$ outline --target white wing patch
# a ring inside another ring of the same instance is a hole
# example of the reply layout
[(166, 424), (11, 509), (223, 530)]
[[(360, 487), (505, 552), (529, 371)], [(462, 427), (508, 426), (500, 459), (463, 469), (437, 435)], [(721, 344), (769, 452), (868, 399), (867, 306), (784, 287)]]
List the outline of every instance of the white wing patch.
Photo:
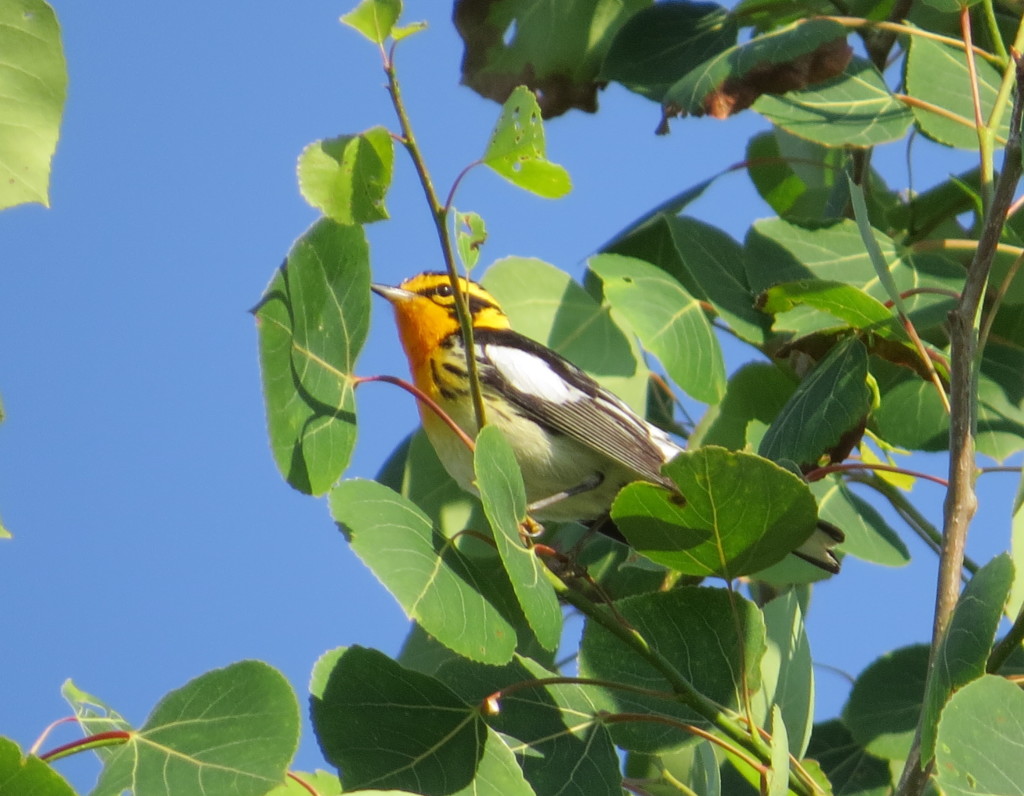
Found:
[(485, 350), (485, 357), (495, 368), (504, 380), (513, 385), (520, 391), (542, 400), (560, 404), (586, 400), (588, 396), (567, 382), (551, 368), (547, 362), (531, 353), (510, 347), (497, 345), (486, 345)]

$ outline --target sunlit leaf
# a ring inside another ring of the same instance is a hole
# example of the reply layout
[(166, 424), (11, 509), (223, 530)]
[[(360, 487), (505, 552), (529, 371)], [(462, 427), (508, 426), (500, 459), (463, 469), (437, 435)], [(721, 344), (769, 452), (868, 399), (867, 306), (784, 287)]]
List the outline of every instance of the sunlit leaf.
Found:
[(511, 446), (496, 426), (487, 425), (478, 434), (474, 457), (476, 481), (484, 508), (492, 529), (496, 546), (524, 614), (541, 644), (547, 649), (554, 650), (559, 643), (562, 627), (561, 611), (553, 588), (546, 577), (543, 564), (533, 550), (524, 546), (520, 538), (520, 524), (526, 517), (526, 495), (518, 465)]
[[(500, 583), (502, 568), (493, 552), (487, 556), (488, 545), (472, 538), (449, 539), (436, 530), (426, 515), (410, 502), (381, 484), (362, 480), (349, 480), (341, 483), (330, 492), (331, 515), (350, 532), (353, 550), (393, 594), (407, 615), (448, 647), (470, 659), (493, 663), (504, 663), (511, 659), (516, 646), (516, 631), (495, 605), (496, 580)], [(483, 552), (470, 554), (464, 551), (474, 546)]]
[[(732, 598), (725, 590), (697, 587), (686, 587), (616, 601), (615, 608), (628, 624), (682, 673), (701, 694), (724, 705), (737, 705), (742, 687), (741, 680), (746, 675), (750, 689), (757, 689), (758, 662), (764, 651), (764, 626), (756, 606), (735, 594)], [(666, 693), (662, 698), (609, 688), (618, 712), (641, 713), (708, 727), (708, 722), (673, 698), (670, 685), (654, 667), (600, 625), (591, 621), (586, 624), (581, 644), (579, 665), (581, 675)], [(693, 739), (693, 735), (655, 721), (612, 725), (612, 735), (617, 744), (629, 750), (652, 752), (672, 748)]]
[(653, 484), (638, 482), (625, 487), (612, 506), (612, 517), (633, 548), (653, 560), (684, 574), (733, 578), (765, 568), (780, 560), (809, 537), (817, 520), (817, 506), (806, 484), (792, 473), (759, 456), (712, 447), (682, 453), (662, 469), (678, 486), (679, 494)]
[(680, 284), (660, 269), (637, 259), (613, 255), (598, 255), (588, 260), (588, 266), (602, 281), (605, 298), (615, 311), (625, 320), (640, 339), (645, 348), (658, 357), (670, 377), (691, 396), (708, 403), (715, 403), (721, 398), (725, 387), (725, 368), (720, 346), (702, 307)]
[(847, 200), (842, 170), (848, 154), (841, 149), (829, 148), (793, 135), (780, 128), (775, 128), (771, 131), (758, 134), (749, 139), (746, 153), (747, 171), (759, 194), (780, 216), (795, 219), (818, 220), (841, 218)]
[(846, 538), (839, 546), (843, 553), (871, 562), (894, 567), (905, 565), (910, 559), (909, 551), (900, 537), (873, 506), (851, 490), (839, 476), (830, 476), (810, 486), (818, 500), (820, 517), (842, 529)]
[(935, 752), (936, 734), (940, 713), (950, 697), (958, 689), (983, 675), (1013, 578), (1014, 568), (1009, 555), (1004, 553), (996, 557), (977, 572), (966, 585), (958, 601), (935, 656), (935, 664), (927, 685), (924, 701), (924, 721), (922, 725), (921, 744), (922, 762), (930, 761)]
[(877, 69), (867, 59), (853, 58), (842, 74), (818, 84), (778, 96), (765, 94), (754, 103), (753, 108), (774, 124), (797, 136), (831, 147), (870, 147), (903, 138), (913, 118), (906, 106), (894, 97)]
[(126, 744), (116, 747), (108, 757), (92, 796), (120, 796), (126, 789), (137, 794), (158, 793), (170, 796), (191, 796), (206, 793), (228, 796), (260, 796), (284, 780), (286, 770), (298, 746), (300, 717), (295, 695), (285, 677), (266, 664), (258, 661), (245, 661), (204, 674), (165, 696)]
[(308, 145), (301, 153), (298, 164), (298, 176), (300, 191), (309, 203), (340, 224), (364, 224), (389, 218), (383, 201), (391, 182), (394, 157), (394, 146), (389, 132), (380, 126), (360, 134), (320, 140)]
[(390, 34), (402, 11), (402, 0), (361, 0), (358, 6), (341, 17), (340, 21), (358, 31), (371, 41), (377, 43), (382, 43)]
[(463, 213), (455, 212), (455, 228), (457, 249), (464, 267), (467, 272), (474, 268), (478, 260), (481, 249), (487, 238), (487, 232), (485, 224), (481, 216), (472, 212)]
[(1024, 757), (1019, 753), (1024, 744), (1024, 695), (1018, 685), (996, 676), (987, 675), (964, 687), (952, 697), (942, 714), (936, 747), (936, 777), (946, 796), (974, 796), (978, 794), (998, 794), (1002, 796), (1021, 796), (1024, 792)]
[(503, 109), (481, 161), (514, 185), (547, 198), (558, 198), (571, 191), (571, 182), (568, 172), (563, 168), (547, 160), (544, 130), (539, 106), (533, 92), (521, 85), (515, 89), (504, 104)]
[(328, 219), (321, 219), (297, 240), (282, 267), (276, 273), (255, 311), (259, 333), (263, 390), (271, 445), (277, 466), (291, 485), (305, 493), (323, 494), (340, 476), (349, 462), (356, 434), (353, 367), (367, 335), (370, 308), (368, 248), (361, 227), (340, 225)]
[(826, 280), (808, 280), (778, 284), (763, 293), (759, 305), (763, 311), (774, 315), (783, 314), (798, 306), (807, 306), (825, 312), (853, 328), (879, 334), (886, 337), (902, 340), (908, 339), (892, 312), (885, 305), (862, 290), (852, 285)]
[(747, 432), (753, 422), (757, 422), (767, 427), (778, 414), (795, 390), (797, 383), (792, 375), (772, 364), (761, 362), (751, 362), (742, 366), (730, 377), (724, 397), (717, 407), (713, 407), (695, 431), (691, 441), (691, 447), (695, 444), (720, 446), (733, 450), (744, 450), (752, 444)]
[(23, 756), (16, 742), (0, 736), (0, 796), (76, 796), (76, 792), (58, 772), (48, 763), (33, 755)]
[(50, 164), (58, 140), (67, 84), (67, 73), (58, 23), (51, 6), (41, 0), (8, 0), (0, 4), (0, 140), (0, 209), (33, 201), (49, 207)]

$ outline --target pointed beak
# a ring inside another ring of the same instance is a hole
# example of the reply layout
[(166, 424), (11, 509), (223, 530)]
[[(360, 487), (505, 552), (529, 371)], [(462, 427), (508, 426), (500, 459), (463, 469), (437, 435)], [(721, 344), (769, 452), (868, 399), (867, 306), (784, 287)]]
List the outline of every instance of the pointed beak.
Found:
[(370, 285), (371, 290), (384, 298), (393, 304), (407, 300), (416, 294), (398, 287), (395, 287), (374, 283)]

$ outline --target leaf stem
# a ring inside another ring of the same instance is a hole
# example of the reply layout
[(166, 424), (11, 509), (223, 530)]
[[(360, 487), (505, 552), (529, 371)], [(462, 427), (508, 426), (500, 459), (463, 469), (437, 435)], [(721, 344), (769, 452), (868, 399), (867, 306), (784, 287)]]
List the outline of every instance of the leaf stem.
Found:
[(365, 377), (357, 377), (353, 380), (356, 387), (363, 383), (374, 382), (380, 382), (392, 384), (406, 390), (436, 414), (454, 432), (470, 451), (475, 450), (475, 443), (435, 401), (414, 384), (397, 377), (386, 375), (377, 375)]
[(133, 734), (123, 730), (114, 730), (94, 734), (57, 747), (38, 756), (42, 761), (51, 762), (82, 752), (104, 747), (122, 745), (130, 740)]
[(413, 132), (403, 100), (395, 66), (395, 45), (393, 44), (383, 64), (388, 83), (387, 87), (402, 131), (401, 141), (409, 154), (421, 183), (434, 222), (447, 272), (452, 285), (461, 334), (464, 342), (467, 366), (476, 419), (479, 429), (487, 423), (473, 340), (472, 318), (469, 312), (467, 300), (460, 283), (453, 250), (447, 227), (448, 205), (441, 205), (423, 156)]

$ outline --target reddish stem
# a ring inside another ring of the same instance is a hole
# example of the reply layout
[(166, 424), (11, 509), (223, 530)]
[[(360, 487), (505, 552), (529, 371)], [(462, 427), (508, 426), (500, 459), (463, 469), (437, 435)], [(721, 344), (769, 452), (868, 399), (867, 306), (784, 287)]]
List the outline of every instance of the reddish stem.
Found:
[(121, 730), (97, 733), (57, 747), (39, 756), (40, 760), (47, 761), (56, 759), (77, 751), (89, 749), (103, 742), (111, 740), (120, 740), (126, 742), (131, 738), (132, 732)]
[(383, 382), (395, 385), (407, 391), (434, 412), (462, 441), (471, 452), (475, 450), (475, 443), (436, 402), (415, 385), (403, 379), (387, 375), (377, 375), (366, 377), (354, 377), (353, 381), (356, 386), (369, 382)]
[(834, 472), (839, 472), (857, 470), (867, 470), (891, 472), (931, 481), (945, 487), (950, 486), (946, 480), (933, 475), (890, 465), (861, 462), (852, 462), (834, 464), (815, 469), (805, 475), (805, 479), (809, 482), (817, 481)]

